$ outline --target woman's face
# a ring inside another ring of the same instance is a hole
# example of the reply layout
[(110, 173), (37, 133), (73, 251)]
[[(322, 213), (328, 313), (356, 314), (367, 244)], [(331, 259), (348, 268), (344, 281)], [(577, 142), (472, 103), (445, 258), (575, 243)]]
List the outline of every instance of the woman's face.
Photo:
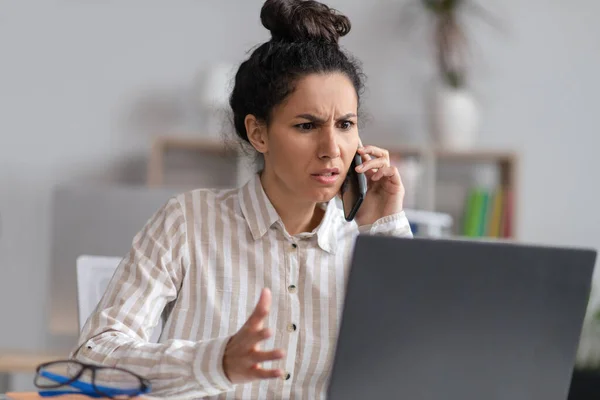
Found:
[(295, 199), (316, 202), (329, 201), (338, 194), (359, 144), (359, 135), (357, 125), (358, 104), (356, 91), (350, 80), (342, 73), (308, 75), (298, 81), (292, 94), (273, 110), (270, 123), (265, 136), (265, 173), (276, 180), (277, 185), (293, 195)]

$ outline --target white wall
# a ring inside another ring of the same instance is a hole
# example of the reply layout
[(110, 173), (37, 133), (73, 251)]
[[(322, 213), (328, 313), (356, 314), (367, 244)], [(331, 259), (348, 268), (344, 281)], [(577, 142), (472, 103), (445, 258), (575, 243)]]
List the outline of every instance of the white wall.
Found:
[[(0, 348), (37, 348), (45, 346), (45, 308), (49, 271), (50, 191), (55, 183), (73, 180), (108, 182), (138, 182), (143, 176), (140, 161), (149, 149), (149, 136), (160, 132), (158, 124), (140, 120), (140, 108), (153, 109), (147, 103), (159, 99), (173, 125), (189, 124), (188, 92), (199, 68), (212, 60), (240, 61), (251, 46), (268, 38), (258, 19), (261, 0), (201, 0), (119, 2), (6, 0), (0, 3), (0, 213), (2, 221), (0, 248)], [(479, 23), (471, 29), (482, 61), (475, 63), (474, 84), (484, 106), (481, 146), (515, 149), (521, 153), (518, 236), (527, 241), (600, 247), (600, 212), (596, 205), (600, 190), (593, 172), (600, 171), (597, 100), (600, 89), (600, 27), (596, 22), (600, 4), (592, 0), (566, 2), (535, 0), (488, 0), (483, 2), (504, 21), (505, 32), (497, 32)], [(333, 0), (329, 3), (351, 16), (354, 28), (343, 44), (363, 60), (369, 83), (366, 106), (373, 119), (366, 136), (387, 143), (422, 139), (424, 131), (423, 91), (430, 73), (422, 29), (404, 30), (400, 12), (405, 1)]]
[[(3, 231), (0, 241), (0, 320), (7, 321), (0, 332), (0, 347), (22, 347), (37, 346), (43, 343), (44, 303), (47, 287), (51, 188), (57, 183), (72, 180), (123, 181), (139, 179), (143, 171), (128, 166), (148, 152), (150, 134), (159, 133), (140, 126), (138, 109), (153, 101), (161, 101), (157, 108), (171, 110), (172, 120), (185, 122), (185, 108), (177, 105), (178, 100), (185, 104), (186, 89), (190, 87), (200, 66), (211, 60), (237, 60), (249, 46), (267, 37), (258, 24), (247, 17), (255, 13), (261, 2), (238, 1), (235, 13), (227, 12), (219, 1), (160, 2), (114, 2), (26, 1), (16, 0), (1, 3), (0, 12), (0, 135), (0, 209)], [(12, 299), (19, 299), (19, 308), (9, 307), (8, 302)]]

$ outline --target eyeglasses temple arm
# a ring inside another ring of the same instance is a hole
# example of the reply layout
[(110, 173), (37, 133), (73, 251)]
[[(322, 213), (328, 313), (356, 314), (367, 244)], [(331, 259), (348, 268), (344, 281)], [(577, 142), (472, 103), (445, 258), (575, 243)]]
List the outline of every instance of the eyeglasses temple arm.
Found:
[(66, 395), (73, 394), (86, 395), (84, 396), (95, 398), (101, 398), (105, 396), (95, 392), (90, 392), (74, 391), (76, 390), (71, 391), (67, 390), (57, 391), (45, 390), (47, 391), (39, 391), (38, 393), (40, 397), (50, 397)]

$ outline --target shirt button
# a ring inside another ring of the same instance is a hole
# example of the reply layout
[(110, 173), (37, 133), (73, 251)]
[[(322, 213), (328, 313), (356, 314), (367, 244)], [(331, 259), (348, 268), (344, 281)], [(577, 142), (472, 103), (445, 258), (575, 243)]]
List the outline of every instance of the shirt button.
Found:
[(289, 373), (285, 373), (283, 377), (283, 380), (287, 380), (286, 381), (290, 379), (291, 378), (291, 374)]
[(297, 287), (295, 285), (291, 285), (288, 287), (288, 291), (291, 293), (296, 293), (297, 291)]
[(292, 323), (293, 324), (289, 324), (287, 328), (288, 332), (293, 332), (297, 330), (297, 325)]
[(295, 250), (297, 247), (298, 247), (296, 243), (293, 243), (292, 246)]

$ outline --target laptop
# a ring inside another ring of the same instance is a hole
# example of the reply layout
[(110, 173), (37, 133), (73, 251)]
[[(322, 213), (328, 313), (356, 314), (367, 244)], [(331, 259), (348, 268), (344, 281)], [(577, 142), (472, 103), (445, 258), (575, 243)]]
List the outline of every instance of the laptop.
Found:
[(548, 247), (492, 242), (452, 240), (410, 239), (376, 236), (359, 236), (355, 246), (332, 373), (327, 398), (331, 400), (366, 399), (447, 400), (533, 400), (566, 400), (592, 281), (596, 250)]

